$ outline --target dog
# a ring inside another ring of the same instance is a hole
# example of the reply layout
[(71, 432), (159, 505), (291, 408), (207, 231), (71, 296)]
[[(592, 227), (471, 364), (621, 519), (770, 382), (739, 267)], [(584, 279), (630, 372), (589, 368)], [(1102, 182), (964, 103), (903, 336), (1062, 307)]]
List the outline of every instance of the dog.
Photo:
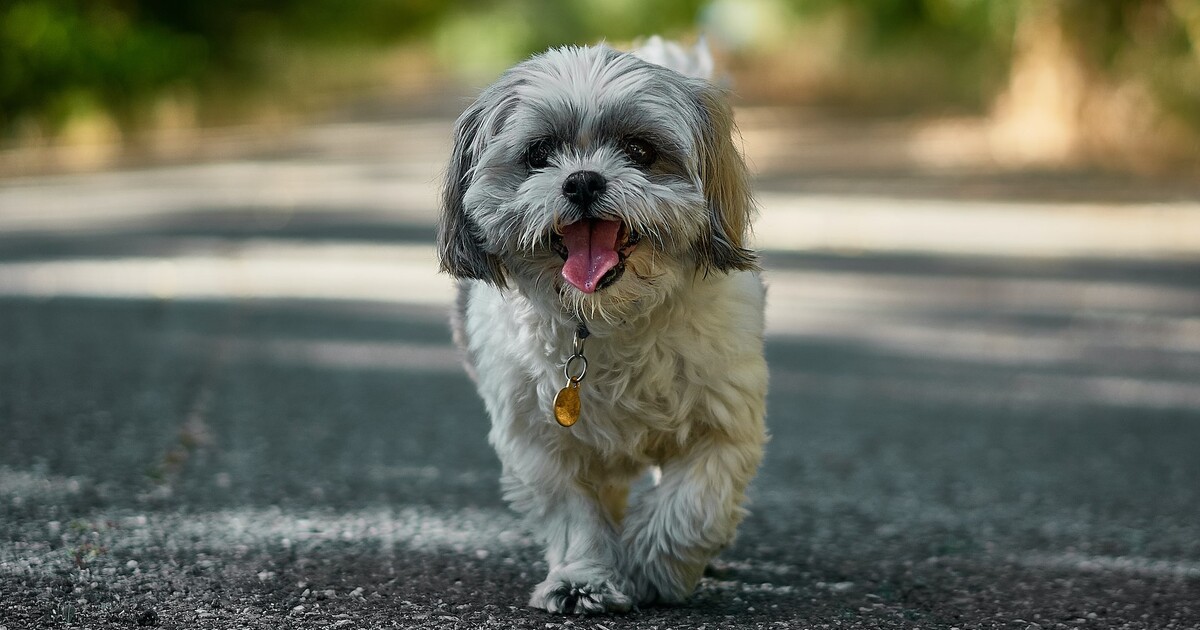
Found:
[(458, 279), (458, 298), (451, 326), (492, 421), (489, 439), (501, 460), (503, 497), (527, 519), (545, 546), (548, 575), (533, 591), (528, 605), (554, 614), (623, 612), (640, 605), (684, 602), (696, 588), (709, 561), (732, 541), (744, 513), (745, 492), (760, 463), (767, 436), (764, 421), (768, 373), (763, 351), (765, 289), (756, 254), (746, 246), (755, 207), (725, 92), (697, 75), (708, 71), (712, 57), (654, 39), (653, 46), (627, 54), (603, 45), (553, 48), (510, 68), (457, 118), (436, 241), (442, 270)]

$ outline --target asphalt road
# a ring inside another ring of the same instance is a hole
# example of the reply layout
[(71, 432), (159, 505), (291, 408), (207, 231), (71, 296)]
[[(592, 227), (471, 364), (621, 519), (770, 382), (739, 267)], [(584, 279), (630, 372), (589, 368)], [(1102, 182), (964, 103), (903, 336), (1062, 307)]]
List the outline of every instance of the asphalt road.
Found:
[[(522, 607), (546, 569), (529, 537), (499, 499), (497, 460), (486, 443), (486, 415), (452, 350), (445, 320), (450, 282), (432, 273), (432, 191), (444, 149), (446, 123), (318, 128), (287, 153), (218, 163), (0, 182), (0, 628), (723, 628), (1200, 628), (1200, 261), (1162, 232), (1164, 216), (1187, 222), (1200, 215), (1200, 193), (1094, 175), (1052, 176), (923, 171), (906, 162), (812, 166), (822, 143), (797, 144), (795, 173), (762, 172), (765, 197), (799, 205), (765, 209), (767, 255), (771, 441), (737, 544), (720, 557), (688, 605), (607, 617), (560, 618)], [(852, 233), (863, 242), (791, 245), (779, 235), (793, 219), (835, 235), (863, 205), (899, 218), (975, 212), (984, 256), (961, 252), (959, 235), (901, 234), (862, 224)], [(1057, 235), (1065, 255), (1029, 254), (1020, 237), (1065, 216), (1119, 235)]]

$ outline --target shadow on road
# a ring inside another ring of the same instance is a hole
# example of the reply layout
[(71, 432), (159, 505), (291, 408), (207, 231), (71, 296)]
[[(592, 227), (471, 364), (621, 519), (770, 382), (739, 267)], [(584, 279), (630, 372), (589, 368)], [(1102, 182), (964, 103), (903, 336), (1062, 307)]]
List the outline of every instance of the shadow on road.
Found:
[[(498, 498), (499, 465), (486, 441), (485, 411), (460, 367), (444, 322), (448, 291), (428, 293), (432, 263), (393, 270), (387, 251), (429, 250), (431, 225), (374, 211), (333, 208), (299, 212), (195, 209), (89, 229), (0, 234), (0, 597), (0, 627), (125, 627), (151, 614), (166, 627), (382, 627), (389, 626), (542, 628), (563, 621), (520, 608), (541, 570), (537, 550)], [(1200, 620), (1200, 458), (1200, 266), (1189, 261), (1077, 259), (1055, 261), (920, 255), (771, 252), (767, 254), (771, 445), (738, 543), (714, 566), (690, 605), (577, 623), (602, 627), (855, 623), (865, 627), (970, 627), (1009, 623), (1182, 628)], [(196, 252), (217, 260), (215, 288), (194, 296), (176, 286), (58, 284), (62, 261), (125, 261), (117, 270), (159, 269)], [(236, 283), (257, 266), (282, 269), (288, 282), (326, 286), (322, 300), (300, 292), (263, 295)], [(381, 255), (382, 276), (363, 278), (360, 255)], [(280, 242), (314, 267), (271, 256)], [(326, 262), (348, 275), (303, 276)], [(363, 281), (363, 289), (339, 294), (348, 280)], [(70, 290), (38, 291), (38, 281)]]

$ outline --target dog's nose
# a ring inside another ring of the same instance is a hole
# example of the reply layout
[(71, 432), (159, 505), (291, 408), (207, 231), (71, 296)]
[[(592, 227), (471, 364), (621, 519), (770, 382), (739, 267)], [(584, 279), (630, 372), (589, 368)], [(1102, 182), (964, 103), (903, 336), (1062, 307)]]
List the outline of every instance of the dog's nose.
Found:
[(570, 201), (583, 207), (587, 207), (591, 204), (605, 192), (607, 185), (605, 178), (597, 172), (591, 171), (578, 171), (569, 175), (564, 182), (562, 187), (563, 195)]

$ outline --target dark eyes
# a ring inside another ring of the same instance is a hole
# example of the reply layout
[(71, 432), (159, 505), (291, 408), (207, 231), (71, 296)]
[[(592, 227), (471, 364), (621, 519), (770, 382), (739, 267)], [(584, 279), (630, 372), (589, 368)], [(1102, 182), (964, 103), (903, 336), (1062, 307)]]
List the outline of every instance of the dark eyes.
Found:
[[(654, 163), (657, 158), (657, 153), (650, 143), (640, 138), (627, 138), (622, 141), (621, 149), (629, 160), (638, 167), (647, 167)], [(530, 169), (537, 170), (546, 168), (549, 164), (549, 160), (555, 149), (553, 141), (549, 139), (541, 139), (530, 144), (525, 153), (525, 161)]]
[(542, 169), (548, 166), (550, 157), (554, 148), (550, 140), (546, 139), (537, 140), (527, 148), (525, 159), (528, 166), (532, 169)]
[(651, 145), (645, 140), (638, 138), (628, 138), (623, 142), (622, 149), (630, 161), (640, 167), (646, 167), (652, 164), (657, 158), (657, 153)]

